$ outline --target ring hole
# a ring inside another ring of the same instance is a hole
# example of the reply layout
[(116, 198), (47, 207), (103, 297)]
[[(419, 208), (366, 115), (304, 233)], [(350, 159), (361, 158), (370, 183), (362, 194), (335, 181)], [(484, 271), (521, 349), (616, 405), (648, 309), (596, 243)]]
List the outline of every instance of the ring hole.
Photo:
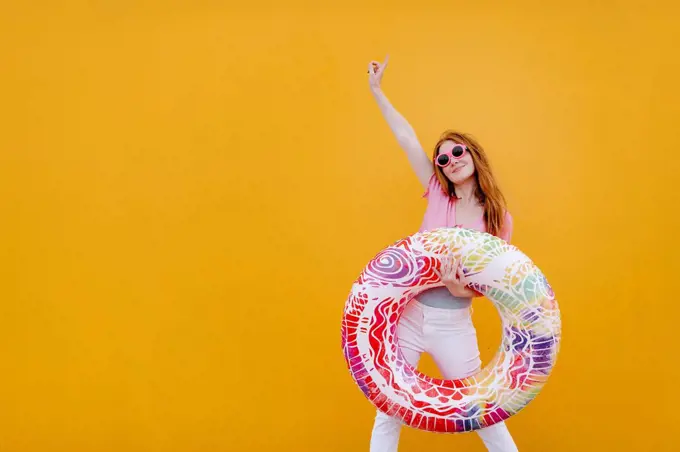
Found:
[[(498, 351), (501, 343), (502, 335), (502, 322), (498, 311), (491, 301), (484, 297), (479, 297), (473, 301), (473, 310), (472, 319), (473, 325), (476, 331), (476, 337), (481, 363), (481, 369), (487, 366), (494, 357)], [(421, 354), (417, 370), (430, 377), (439, 378), (445, 378), (436, 363), (436, 361), (430, 353), (425, 352)], [(454, 336), (451, 340), (451, 347), (456, 347), (458, 341)], [(460, 341), (468, 341), (470, 337), (461, 336)], [(460, 357), (464, 362), (466, 357)]]
[(491, 301), (486, 298), (477, 298), (473, 303), (474, 308), (473, 317), (473, 322), (476, 330), (479, 349), (483, 369), (492, 360), (498, 351), (501, 344), (502, 334), (502, 324), (500, 315), (497, 309)]

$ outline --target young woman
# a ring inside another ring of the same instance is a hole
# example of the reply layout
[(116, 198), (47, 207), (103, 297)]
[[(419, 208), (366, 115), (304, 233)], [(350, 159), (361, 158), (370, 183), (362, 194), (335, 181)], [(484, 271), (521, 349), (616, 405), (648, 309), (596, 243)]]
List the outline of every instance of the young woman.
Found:
[[(444, 227), (460, 226), (488, 232), (509, 242), (512, 232), (512, 219), (506, 208), (505, 200), (493, 177), (487, 157), (479, 143), (466, 134), (453, 131), (444, 132), (434, 148), (432, 161), (427, 157), (412, 127), (395, 109), (381, 90), (381, 82), (388, 59), (383, 63), (372, 61), (369, 65), (369, 85), (381, 111), (407, 157), (416, 175), (423, 186), (428, 203), (420, 231)], [(398, 326), (399, 343), (405, 357), (415, 368), (422, 352), (429, 352), (445, 379), (457, 379), (469, 376), (480, 370), (481, 364), (476, 334), (471, 317), (471, 299), (479, 294), (466, 287), (466, 278), (457, 262), (452, 260), (443, 264), (440, 276), (445, 285), (422, 293), (406, 307)], [(370, 452), (396, 452), (402, 424), (400, 420), (386, 415), (378, 410), (373, 427), (370, 445)], [(489, 452), (509, 452), (518, 450), (505, 424), (501, 422), (477, 431)]]

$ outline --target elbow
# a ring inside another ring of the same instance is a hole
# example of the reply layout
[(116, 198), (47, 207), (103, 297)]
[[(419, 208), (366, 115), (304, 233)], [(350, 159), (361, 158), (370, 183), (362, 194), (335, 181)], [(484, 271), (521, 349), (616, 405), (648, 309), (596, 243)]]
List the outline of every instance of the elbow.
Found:
[(397, 140), (399, 144), (403, 149), (408, 150), (412, 150), (419, 149), (419, 143), (417, 139), (411, 135), (405, 135), (397, 135)]

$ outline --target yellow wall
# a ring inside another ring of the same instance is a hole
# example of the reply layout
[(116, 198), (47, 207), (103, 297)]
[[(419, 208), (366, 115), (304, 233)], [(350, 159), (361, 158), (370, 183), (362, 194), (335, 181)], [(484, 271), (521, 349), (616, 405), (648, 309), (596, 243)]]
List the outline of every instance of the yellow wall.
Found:
[[(475, 134), (488, 150), (515, 217), (514, 242), (542, 268), (558, 295), (563, 313), (564, 341), (556, 370), (541, 395), (508, 423), (521, 451), (678, 450), (679, 440), (658, 433), (678, 427), (677, 314), (677, 257), (680, 89), (678, 6), (643, 7), (633, 2), (572, 2), (540, 7), (538, 2), (501, 7), (492, 2), (450, 2), (321, 7), (305, 12), (302, 3), (266, 7), (256, 3), (76, 1), (72, 2), (5, 2), (0, 9), (0, 99), (3, 117), (0, 144), (0, 450), (9, 452), (96, 451), (366, 451), (374, 411), (347, 374), (340, 347), (340, 322), (344, 300), (355, 277), (376, 251), (417, 229), (425, 207), (420, 188), (366, 89), (367, 61), (392, 54), (384, 88), (430, 149), (441, 130), (452, 126)], [(484, 450), (476, 435), (447, 436), (406, 430), (400, 451)], [(479, 301), (475, 313), (484, 360), (490, 358), (498, 344), (498, 319), (488, 301)], [(435, 373), (431, 360), (424, 370)]]

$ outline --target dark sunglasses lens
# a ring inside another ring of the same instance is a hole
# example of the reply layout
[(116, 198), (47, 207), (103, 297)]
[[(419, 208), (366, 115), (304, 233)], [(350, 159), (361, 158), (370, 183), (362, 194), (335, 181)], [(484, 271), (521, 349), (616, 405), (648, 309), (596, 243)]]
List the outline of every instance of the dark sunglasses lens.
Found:
[(452, 155), (457, 158), (461, 157), (464, 154), (465, 150), (462, 146), (455, 146), (452, 150)]
[(448, 164), (449, 162), (449, 157), (446, 155), (439, 155), (437, 158), (437, 162), (440, 166), (444, 166)]

